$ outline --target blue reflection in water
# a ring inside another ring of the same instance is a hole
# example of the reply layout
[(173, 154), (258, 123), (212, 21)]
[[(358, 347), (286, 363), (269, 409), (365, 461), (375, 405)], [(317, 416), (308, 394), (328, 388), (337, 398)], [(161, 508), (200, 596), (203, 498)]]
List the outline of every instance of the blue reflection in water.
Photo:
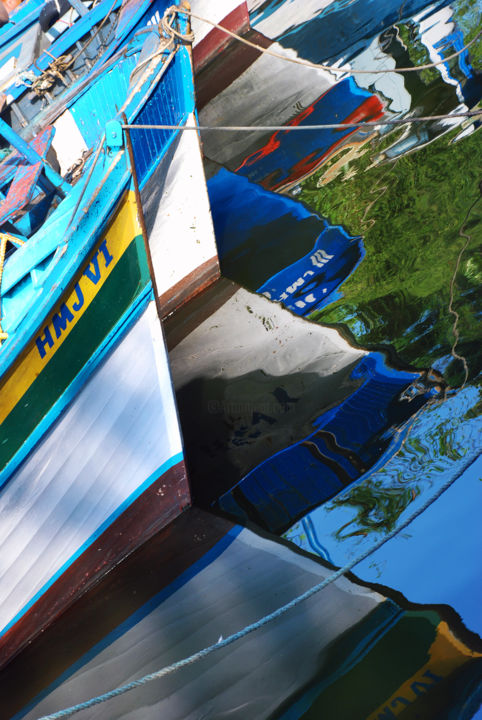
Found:
[(281, 302), (295, 314), (305, 316), (340, 298), (339, 287), (356, 268), (364, 256), (362, 238), (350, 236), (343, 227), (330, 225), (326, 220), (291, 198), (271, 192), (221, 167), (207, 182), (217, 243), (223, 273), (241, 284), (246, 284), (272, 300)]
[[(399, 536), (382, 547), (372, 557), (357, 567), (357, 573), (365, 579), (397, 588), (412, 601), (423, 603), (446, 603), (455, 607), (470, 628), (482, 634), (482, 618), (480, 612), (481, 581), (474, 587), (474, 562), (482, 547), (482, 529), (478, 518), (482, 497), (482, 459), (478, 456), (482, 426), (482, 417), (467, 417), (479, 399), (479, 391), (473, 387), (468, 387), (439, 404), (426, 407), (417, 417), (402, 447), (383, 467), (363, 478), (325, 505), (310, 513), (309, 518), (325, 551), (336, 565), (343, 565), (381, 537), (388, 527), (395, 527), (437, 491), (437, 486), (451, 477), (457, 477), (456, 482)], [(318, 553), (298, 522), (284, 535), (307, 550)], [(403, 499), (408, 491), (411, 496), (407, 504)]]
[[(397, 371), (387, 366), (382, 355), (378, 353), (371, 353), (361, 360), (352, 372), (351, 379), (361, 381), (360, 387), (342, 403), (327, 411), (313, 421), (313, 432), (302, 440), (275, 454), (259, 465), (231, 490), (220, 498), (218, 507), (243, 521), (252, 516), (267, 529), (280, 533), (296, 518), (335, 495), (374, 465), (378, 466), (399, 449), (409, 427), (407, 423), (426, 403), (439, 395), (438, 385), (433, 383), (427, 374)], [(411, 501), (411, 491), (406, 490), (403, 495), (405, 505)]]
[[(313, 432), (260, 463), (218, 501), (220, 508), (241, 520), (253, 519), (270, 530), (280, 533), (303, 548), (341, 565), (398, 525), (450, 478), (458, 478), (453, 487), (416, 521), (406, 534), (385, 546), (359, 570), (365, 578), (396, 587), (415, 602), (450, 602), (472, 628), (478, 627), (471, 583), (474, 547), (481, 547), (473, 509), (480, 490), (476, 460), (481, 427), (479, 392), (476, 382), (480, 346), (475, 335), (476, 295), (481, 269), (474, 249), (480, 240), (478, 211), (465, 215), (477, 196), (476, 156), (469, 164), (458, 141), (475, 133), (479, 123), (449, 119), (399, 128), (314, 133), (276, 132), (267, 138), (247, 137), (236, 174), (220, 168), (208, 182), (222, 269), (226, 275), (284, 305), (294, 313), (346, 328), (363, 347), (385, 347), (397, 367), (412, 367), (412, 372), (393, 369), (380, 353), (370, 352), (352, 374), (361, 384), (347, 400), (312, 421)], [(353, 0), (306, 4), (273, 1), (259, 4), (251, 16), (255, 28), (311, 61), (350, 62), (355, 74), (327, 87), (326, 75), (286, 124), (325, 122), (359, 117), (448, 114), (472, 108), (480, 101), (481, 83), (476, 56), (467, 51), (449, 62), (443, 59), (462, 48), (480, 21), (476, 3), (465, 0), (454, 2), (377, 2)], [(453, 281), (458, 327), (448, 309), (452, 275), (467, 232), (471, 238)], [(454, 355), (453, 341), (459, 332), (458, 354), (467, 360), (471, 384), (454, 391), (464, 380), (461, 362)], [(397, 73), (397, 68), (444, 61), (423, 73)], [(299, 182), (304, 203), (269, 191), (287, 191)], [(367, 67), (393, 69), (389, 75), (356, 74)], [(456, 157), (464, 159), (464, 174), (451, 165)]]

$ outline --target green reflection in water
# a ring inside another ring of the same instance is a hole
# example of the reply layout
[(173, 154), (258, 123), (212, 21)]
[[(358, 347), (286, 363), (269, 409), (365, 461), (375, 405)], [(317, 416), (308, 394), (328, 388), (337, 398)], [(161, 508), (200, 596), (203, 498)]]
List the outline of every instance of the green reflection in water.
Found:
[[(312, 318), (325, 324), (341, 324), (348, 328), (356, 341), (366, 347), (391, 344), (403, 361), (421, 368), (430, 366), (437, 359), (449, 354), (453, 343), (453, 318), (448, 311), (451, 278), (465, 240), (459, 233), (462, 227), (470, 237), (470, 243), (461, 260), (454, 290), (454, 307), (460, 316), (458, 352), (467, 358), (472, 378), (480, 362), (475, 300), (482, 273), (482, 261), (480, 256), (482, 203), (473, 203), (481, 196), (479, 187), (481, 151), (480, 132), (475, 132), (457, 143), (450, 142), (460, 128), (422, 148), (388, 163), (373, 165), (373, 159), (380, 151), (379, 147), (372, 148), (345, 168), (347, 174), (355, 176), (345, 180), (345, 174), (341, 174), (328, 184), (319, 186), (325, 169), (303, 182), (301, 199), (336, 224), (343, 224), (351, 234), (363, 234), (367, 254), (362, 263), (342, 287), (344, 297), (325, 309), (313, 314)], [(444, 373), (449, 384), (459, 384), (463, 377), (463, 366), (454, 360)]]

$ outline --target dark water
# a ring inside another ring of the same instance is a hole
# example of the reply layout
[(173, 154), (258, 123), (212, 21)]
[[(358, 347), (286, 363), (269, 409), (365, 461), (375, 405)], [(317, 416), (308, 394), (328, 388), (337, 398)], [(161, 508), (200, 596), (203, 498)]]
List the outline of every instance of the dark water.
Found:
[[(480, 32), (480, 4), (470, 0), (451, 2), (333, 2), (325, 8), (272, 0), (252, 5), (252, 27), (304, 58), (333, 65), (347, 63), (355, 70), (389, 68), (389, 74), (355, 74), (321, 82), (308, 93), (300, 86), (300, 101), (287, 113), (282, 89), (296, 97), (296, 83), (290, 79), (290, 65), (277, 85), (279, 106), (267, 92), (267, 107), (236, 116), (239, 123), (309, 124), (446, 115), (445, 119), (358, 129), (257, 133), (233, 140), (232, 151), (207, 132), (205, 142), (209, 191), (223, 275), (247, 288), (283, 305), (293, 314), (322, 326), (334, 327), (351, 346), (366, 351), (347, 376), (332, 378), (344, 397), (310, 408), (310, 419), (293, 429), (293, 439), (269, 451), (240, 475), (234, 465), (216, 509), (244, 523), (252, 522), (337, 566), (344, 565), (402, 524), (433, 496), (441, 495), (405, 529), (355, 568), (358, 578), (402, 593), (410, 603), (445, 606), (471, 632), (482, 634), (480, 556), (482, 541), (478, 516), (482, 500), (480, 342), (479, 332), (482, 225), (480, 120), (449, 117), (477, 107), (482, 93), (480, 41), (453, 59), (419, 72), (402, 73), (396, 69), (438, 61), (461, 49)], [(272, 412), (263, 425), (246, 415), (215, 450), (221, 457), (237, 433), (238, 446), (254, 443), (264, 431), (268, 438), (279, 420)], [(234, 123), (229, 104), (242, 87), (242, 78), (222, 95), (226, 116), (216, 115), (219, 124)], [(476, 717), (476, 700), (463, 711), (449, 708), (412, 717)], [(275, 392), (284, 393), (285, 412), (314, 398), (287, 392), (283, 379)], [(201, 115), (201, 124), (212, 119), (209, 103)]]

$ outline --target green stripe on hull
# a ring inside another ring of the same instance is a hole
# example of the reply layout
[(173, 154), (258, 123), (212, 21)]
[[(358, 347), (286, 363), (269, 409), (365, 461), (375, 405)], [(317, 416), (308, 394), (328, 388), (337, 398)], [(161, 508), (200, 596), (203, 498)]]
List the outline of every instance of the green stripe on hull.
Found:
[(0, 447), (0, 468), (4, 468), (51, 408), (72, 382), (96, 350), (113, 329), (122, 316), (150, 281), (149, 273), (142, 236), (138, 236), (130, 244), (83, 315), (71, 330), (65, 341), (61, 344), (44, 369), (6, 418), (2, 425), (2, 441)]

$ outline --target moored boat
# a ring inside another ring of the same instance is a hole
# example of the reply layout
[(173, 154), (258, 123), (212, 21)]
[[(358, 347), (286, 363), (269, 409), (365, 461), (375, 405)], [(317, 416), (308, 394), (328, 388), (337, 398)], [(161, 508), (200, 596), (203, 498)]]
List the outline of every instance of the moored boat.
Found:
[[(113, 3), (105, 0), (88, 8), (76, 0), (71, 1), (76, 10), (74, 17), (70, 11), (58, 21), (51, 30), (44, 31), (41, 23), (35, 23), (30, 32), (22, 35), (18, 38), (14, 55), (10, 60), (11, 67), (4, 70), (0, 87), (3, 99), (2, 117), (28, 141), (47, 124), (53, 124), (60, 114), (64, 114), (65, 125), (65, 112), (92, 77), (96, 75), (105, 62), (120, 50), (125, 51), (125, 42), (148, 24), (155, 24), (160, 21), (165, 3), (151, 0), (117, 0)], [(69, 132), (59, 125), (58, 132)]]
[(58, 38), (71, 27), (80, 16), (88, 13), (88, 9), (91, 4), (88, 0), (84, 3), (79, 0), (63, 1), (58, 11), (54, 2), (54, 14), (48, 12), (50, 3), (39, 3), (32, 0), (28, 0), (12, 11), (12, 18), (0, 30), (0, 93), (4, 104), (6, 100), (4, 90), (15, 82), (22, 85), (21, 74), (30, 69), (35, 68), (35, 64), (44, 51)]
[[(2, 442), (0, 499), (2, 519), (0, 527), (2, 570), (0, 659), (3, 665), (46, 627), (78, 596), (147, 538), (177, 517), (190, 502), (181, 438), (159, 317), (156, 261), (151, 261), (140, 203), (162, 158), (177, 159), (177, 183), (200, 167), (199, 144), (190, 146), (192, 166), (182, 162), (176, 131), (135, 129), (137, 124), (181, 124), (192, 121), (194, 105), (189, 51), (180, 44), (172, 43), (155, 29), (136, 36), (118, 62), (106, 66), (73, 102), (73, 116), (78, 118), (77, 132), (91, 152), (77, 180), (66, 181), (45, 160), (55, 130), (49, 126), (28, 145), (3, 123), (0, 131), (15, 147), (0, 167), (6, 192), (0, 205), (4, 262), (1, 290), (2, 310), (1, 384)], [(183, 226), (193, 224), (188, 210), (180, 217), (170, 214), (171, 224), (164, 219), (163, 230), (178, 242), (190, 236)], [(83, 120), (95, 110), (97, 122), (86, 134)], [(190, 211), (199, 213), (207, 207), (207, 195), (205, 205), (196, 202)]]

